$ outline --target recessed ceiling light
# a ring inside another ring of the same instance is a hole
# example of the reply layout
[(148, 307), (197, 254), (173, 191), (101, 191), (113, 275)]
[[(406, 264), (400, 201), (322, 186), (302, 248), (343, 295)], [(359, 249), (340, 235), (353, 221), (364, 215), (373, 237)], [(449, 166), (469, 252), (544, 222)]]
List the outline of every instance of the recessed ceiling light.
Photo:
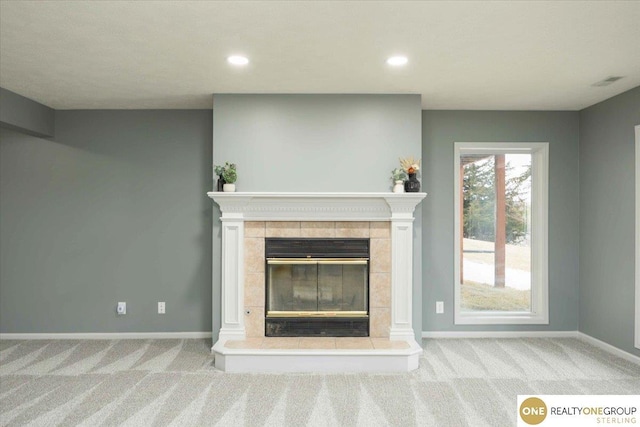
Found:
[(232, 55), (234, 56), (229, 56), (227, 59), (228, 62), (234, 65), (240, 65), (238, 66), (246, 65), (250, 62), (249, 61), (247, 57), (238, 55)]
[(390, 65), (393, 66), (401, 66), (407, 64), (408, 60), (408, 58), (404, 56), (393, 56), (388, 58), (386, 62)]

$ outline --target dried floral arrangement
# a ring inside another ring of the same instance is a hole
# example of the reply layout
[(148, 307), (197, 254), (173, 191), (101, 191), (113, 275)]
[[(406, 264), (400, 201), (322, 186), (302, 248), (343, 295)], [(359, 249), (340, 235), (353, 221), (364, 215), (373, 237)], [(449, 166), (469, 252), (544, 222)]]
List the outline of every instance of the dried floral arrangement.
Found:
[(402, 169), (408, 174), (412, 174), (417, 173), (418, 170), (420, 170), (420, 164), (421, 160), (420, 159), (416, 160), (412, 157), (409, 157), (405, 158), (401, 158), (399, 159)]

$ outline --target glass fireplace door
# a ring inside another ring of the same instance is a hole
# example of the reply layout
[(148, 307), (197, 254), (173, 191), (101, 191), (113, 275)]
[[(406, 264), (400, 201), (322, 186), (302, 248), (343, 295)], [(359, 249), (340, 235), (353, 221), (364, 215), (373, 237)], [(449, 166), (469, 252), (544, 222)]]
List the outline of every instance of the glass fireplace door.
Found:
[(295, 259), (275, 258), (267, 260), (267, 317), (320, 317), (327, 316), (350, 317), (359, 317), (366, 316), (368, 312), (368, 259), (317, 259), (309, 258)]

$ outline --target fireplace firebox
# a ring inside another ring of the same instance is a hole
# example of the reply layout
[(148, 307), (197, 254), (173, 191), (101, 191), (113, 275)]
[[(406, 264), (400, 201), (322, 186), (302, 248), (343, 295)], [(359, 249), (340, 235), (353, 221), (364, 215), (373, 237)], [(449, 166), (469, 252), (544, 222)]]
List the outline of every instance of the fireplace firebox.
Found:
[(345, 337), (369, 337), (369, 239), (326, 239), (308, 238), (304, 239), (268, 238), (265, 240), (266, 276), (265, 335), (269, 337), (312, 336)]

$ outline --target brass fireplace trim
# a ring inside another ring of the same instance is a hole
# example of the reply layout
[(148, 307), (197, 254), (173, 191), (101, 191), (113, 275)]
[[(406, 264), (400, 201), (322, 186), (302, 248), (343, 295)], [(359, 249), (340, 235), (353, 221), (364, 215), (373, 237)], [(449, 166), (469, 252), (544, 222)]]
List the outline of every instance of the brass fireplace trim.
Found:
[(278, 318), (301, 317), (312, 317), (316, 318), (337, 317), (369, 318), (367, 311), (268, 311), (266, 317), (269, 318)]
[(370, 259), (366, 258), (267, 258), (267, 264), (274, 265), (281, 264), (285, 264), (289, 265), (294, 264), (324, 264), (341, 265), (345, 264), (356, 265), (366, 265)]

